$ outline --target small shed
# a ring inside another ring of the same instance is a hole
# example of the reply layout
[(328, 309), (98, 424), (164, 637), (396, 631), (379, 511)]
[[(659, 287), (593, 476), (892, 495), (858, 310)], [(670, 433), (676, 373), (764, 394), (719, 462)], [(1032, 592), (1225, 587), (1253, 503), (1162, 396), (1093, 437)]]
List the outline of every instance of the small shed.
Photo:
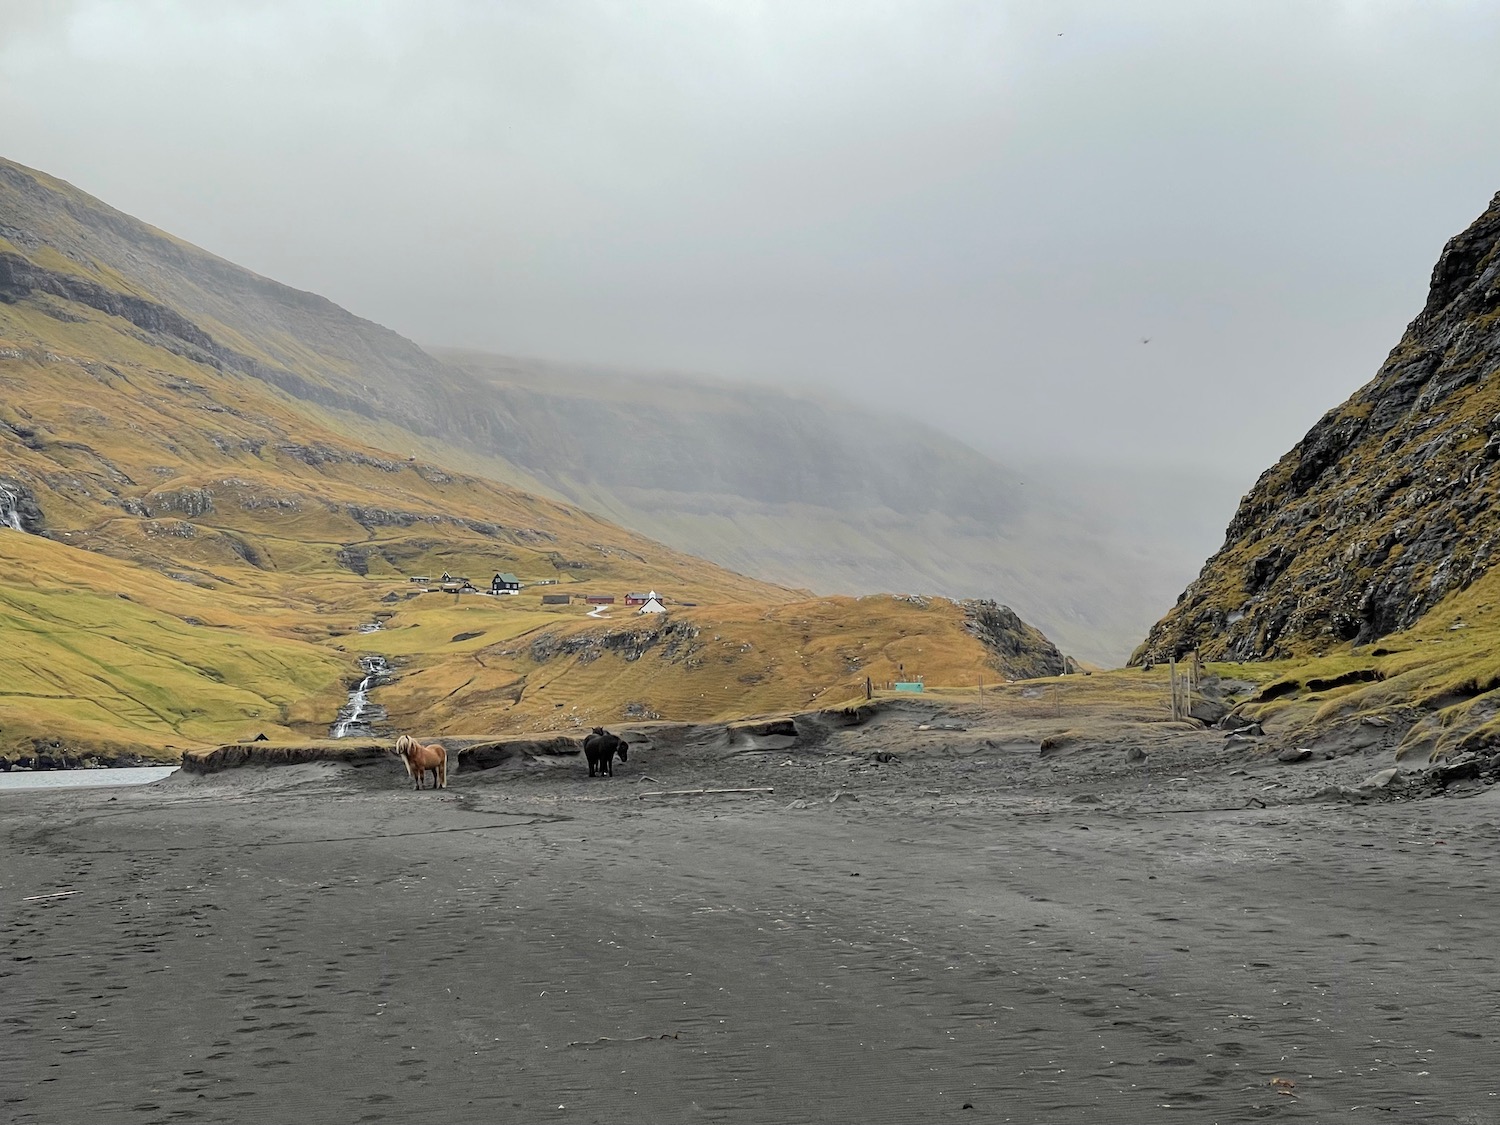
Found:
[(546, 605), (566, 605), (571, 603), (571, 595), (564, 593), (562, 594), (543, 594), (541, 598), (541, 604)]
[(585, 600), (588, 604), (597, 605), (612, 605), (616, 603), (616, 597), (612, 595), (587, 595)]
[(660, 614), (666, 612), (665, 608), (661, 602), (653, 595), (639, 608), (638, 614)]
[(499, 572), (493, 577), (491, 585), (491, 592), (497, 594), (505, 593), (510, 594), (518, 593), (522, 586), (520, 579), (511, 572)]

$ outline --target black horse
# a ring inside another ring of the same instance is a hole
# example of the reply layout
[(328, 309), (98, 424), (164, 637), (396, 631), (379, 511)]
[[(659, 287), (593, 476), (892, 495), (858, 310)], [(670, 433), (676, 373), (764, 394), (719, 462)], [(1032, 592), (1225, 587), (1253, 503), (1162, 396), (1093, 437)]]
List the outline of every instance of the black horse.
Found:
[(612, 761), (617, 752), (622, 763), (627, 761), (628, 745), (625, 740), (599, 727), (595, 727), (583, 742), (583, 749), (589, 765), (589, 777), (600, 776), (613, 776)]

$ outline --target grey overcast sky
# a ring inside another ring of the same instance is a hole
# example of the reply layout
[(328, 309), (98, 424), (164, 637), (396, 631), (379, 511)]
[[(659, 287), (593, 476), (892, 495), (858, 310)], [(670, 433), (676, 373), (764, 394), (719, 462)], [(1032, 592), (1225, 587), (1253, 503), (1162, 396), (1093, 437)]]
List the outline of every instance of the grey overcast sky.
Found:
[(1500, 5), (1488, 0), (484, 0), (0, 1), (0, 153), (68, 180), (124, 210), (262, 273), (321, 294), (424, 343), (817, 386), (911, 413), (997, 455), (1200, 466), (1248, 482), (1374, 372), (1422, 301), (1436, 254), (1500, 190)]

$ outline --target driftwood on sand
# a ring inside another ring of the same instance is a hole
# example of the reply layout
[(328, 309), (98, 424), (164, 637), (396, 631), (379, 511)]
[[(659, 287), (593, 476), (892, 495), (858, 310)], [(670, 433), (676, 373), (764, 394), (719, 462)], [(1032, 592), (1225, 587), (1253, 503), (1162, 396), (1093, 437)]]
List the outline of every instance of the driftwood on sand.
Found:
[(654, 797), (680, 797), (731, 794), (764, 793), (774, 793), (774, 787), (756, 787), (754, 788), (714, 788), (668, 791), (649, 791), (638, 794), (639, 798)]

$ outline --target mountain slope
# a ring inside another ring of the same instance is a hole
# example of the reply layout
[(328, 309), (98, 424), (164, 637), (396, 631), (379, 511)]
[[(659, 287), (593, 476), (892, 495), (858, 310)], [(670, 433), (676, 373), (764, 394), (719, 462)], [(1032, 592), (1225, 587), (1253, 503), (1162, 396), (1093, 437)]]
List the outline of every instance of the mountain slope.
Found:
[[(463, 383), (408, 343), (325, 302), (239, 270), (40, 175), (0, 162), (0, 637), (22, 655), (0, 687), (0, 752), (66, 741), (69, 745), (155, 751), (254, 733), (304, 737), (328, 730), (366, 651), (390, 656), (398, 677), (378, 687), (379, 703), (406, 726), (438, 732), (482, 734), (623, 717), (644, 707), (672, 718), (704, 718), (805, 705), (808, 699), (894, 676), (920, 635), (915, 672), (946, 676), (1041, 674), (1061, 669), (1061, 656), (1041, 635), (982, 606), (817, 600), (687, 556), (567, 504), (510, 488), (461, 467), (496, 468), (498, 460), (458, 449), (455, 468), (409, 451), (447, 452), (445, 444), (396, 425), (408, 406), (436, 427), (435, 397)], [(611, 596), (656, 587), (673, 611), (654, 625), (585, 617), (581, 604), (543, 605), (542, 591)], [(487, 584), (490, 573), (510, 570), (535, 587), (514, 598), (455, 592), (410, 579), (446, 571)], [(723, 678), (730, 652), (769, 652), (776, 660)], [(705, 632), (725, 647), (724, 660), (693, 642)], [(858, 650), (820, 644), (843, 633), (861, 638)], [(413, 369), (432, 382), (409, 402)]]
[(1500, 260), (1500, 198), (1498, 194), (1482, 217), (1447, 245), (1434, 269), (1427, 303), (1373, 380), (1320, 420), (1300, 443), (1259, 479), (1228, 527), (1225, 545), (1146, 639), (1148, 651), (1197, 646), (1211, 656), (1237, 660), (1285, 657), (1317, 651), (1342, 642), (1366, 643), (1418, 622), (1452, 592), (1465, 589), (1490, 570), (1500, 533), (1500, 507), (1495, 490), (1500, 475)]
[(1500, 201), (1498, 194), (1477, 221), (1446, 245), (1433, 271), (1427, 303), (1372, 381), (1318, 421), (1305, 438), (1262, 477), (1240, 505), (1220, 549), (1137, 651), (1136, 661), (1196, 647), (1209, 659), (1282, 661), (1279, 677), (1262, 689), (1247, 714), (1280, 721), (1301, 739), (1328, 738), (1333, 746), (1363, 745), (1376, 732), (1391, 731), (1402, 752), (1439, 756), (1500, 745), (1500, 570), (1495, 567), (1500, 537)]
[[(399, 415), (416, 431), (429, 432), (449, 388), (438, 365), (419, 348), (390, 330), (352, 316), (323, 298), (253, 274), (128, 216), (47, 175), (0, 159), (0, 292), (22, 293), (41, 290), (74, 303), (101, 307), (166, 340), (168, 347), (221, 369), (247, 374), (282, 388), (296, 397), (368, 416)], [(429, 388), (439, 397), (434, 402), (422, 389)]]
[(659, 539), (727, 566), (824, 593), (897, 589), (966, 597), (997, 597), (1015, 606), (1071, 652), (1108, 665), (1121, 661), (1151, 616), (1172, 599), (1175, 580), (1160, 558), (1101, 528), (1100, 521), (1038, 476), (1011, 471), (953, 439), (887, 412), (778, 389), (660, 374), (632, 373), (437, 349), (433, 352), (483, 386), (501, 414), (527, 423), (504, 448), (505, 457), (554, 493)]
[(772, 391), (684, 380), (670, 381), (476, 357), (445, 366), (400, 336), (312, 295), (253, 274), (134, 219), (47, 175), (0, 160), (0, 292), (80, 306), (131, 323), (134, 333), (194, 362), (277, 389), (331, 431), (574, 503), (719, 564), (829, 594), (893, 589), (1002, 600), (1016, 605), (1083, 658), (1117, 663), (1176, 586), (1160, 558), (1099, 530), (1091, 515), (1037, 481), (1006, 470), (959, 443), (889, 414)]

